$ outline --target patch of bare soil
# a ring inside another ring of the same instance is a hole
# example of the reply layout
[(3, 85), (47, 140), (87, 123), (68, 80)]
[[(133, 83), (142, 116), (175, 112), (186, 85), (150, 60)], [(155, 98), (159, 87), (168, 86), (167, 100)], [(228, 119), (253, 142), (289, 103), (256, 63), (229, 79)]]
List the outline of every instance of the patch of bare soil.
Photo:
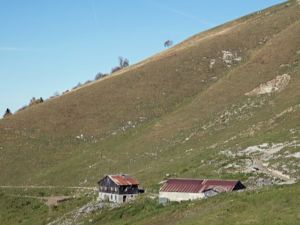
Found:
[(41, 198), (45, 203), (46, 205), (50, 207), (51, 206), (57, 206), (58, 204), (71, 199), (73, 197), (67, 196), (53, 196), (49, 197), (45, 197)]

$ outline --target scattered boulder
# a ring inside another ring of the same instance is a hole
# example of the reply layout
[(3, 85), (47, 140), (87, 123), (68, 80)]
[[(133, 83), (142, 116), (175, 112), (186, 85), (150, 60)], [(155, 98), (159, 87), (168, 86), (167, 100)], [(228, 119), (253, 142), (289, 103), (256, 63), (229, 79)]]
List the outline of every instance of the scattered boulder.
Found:
[(210, 62), (209, 68), (212, 69), (213, 69), (214, 66), (216, 62), (216, 59), (211, 59)]
[(300, 159), (300, 152), (296, 152), (296, 153), (290, 155), (287, 157), (292, 157)]
[(225, 50), (223, 50), (222, 53), (223, 54), (222, 58), (223, 62), (228, 66), (226, 67), (230, 67), (235, 63), (237, 63), (241, 61), (243, 59), (236, 54), (238, 53), (233, 53), (229, 51)]
[(78, 210), (79, 213), (84, 214), (88, 214), (92, 213), (96, 211), (98, 211), (104, 208), (114, 208), (120, 206), (116, 203), (102, 202), (94, 201), (96, 202), (90, 202), (85, 205)]
[(271, 179), (267, 178), (260, 178), (256, 180), (256, 184), (258, 187), (269, 186), (273, 184), (273, 181)]
[(256, 88), (249, 92), (245, 93), (246, 96), (256, 96), (260, 95), (273, 93), (276, 92), (280, 92), (285, 89), (288, 85), (291, 78), (291, 76), (287, 74), (283, 74), (283, 75), (276, 76), (276, 78), (267, 82), (263, 84), (261, 84)]

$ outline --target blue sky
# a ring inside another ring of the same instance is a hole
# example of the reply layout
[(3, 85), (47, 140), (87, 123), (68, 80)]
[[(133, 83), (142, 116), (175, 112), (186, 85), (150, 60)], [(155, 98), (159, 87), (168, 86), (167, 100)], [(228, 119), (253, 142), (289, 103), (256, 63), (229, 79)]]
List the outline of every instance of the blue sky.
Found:
[(40, 97), (47, 98), (56, 92), (60, 92), (72, 88), (79, 82), (84, 82), (95, 77), (97, 72), (109, 72), (118, 62), (118, 57), (123, 56), (129, 59), (130, 63), (135, 63), (162, 50), (164, 41), (170, 39), (177, 43), (197, 33), (225, 22), (281, 2), (281, 0), (162, 0), (62, 0), (0, 0), (0, 118), (7, 107), (14, 111), (27, 104), (32, 97)]

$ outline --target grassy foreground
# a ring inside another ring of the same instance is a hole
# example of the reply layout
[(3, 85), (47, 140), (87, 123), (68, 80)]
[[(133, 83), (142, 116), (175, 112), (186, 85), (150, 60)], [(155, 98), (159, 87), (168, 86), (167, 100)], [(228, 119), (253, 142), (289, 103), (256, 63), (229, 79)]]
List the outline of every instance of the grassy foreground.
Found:
[[(210, 224), (214, 225), (223, 224), (262, 224), (267, 225), (284, 224), (295, 225), (300, 223), (300, 183), (288, 186), (276, 186), (254, 191), (248, 191), (240, 193), (228, 193), (204, 200), (194, 201), (195, 202), (174, 203), (164, 206), (158, 204), (156, 200), (142, 197), (136, 201), (118, 208), (112, 209), (105, 209), (92, 214), (81, 216), (78, 220), (74, 220), (69, 224), (120, 225), (130, 224), (143, 225), (153, 224), (158, 225), (179, 224), (177, 225)], [(64, 216), (64, 220), (59, 221), (63, 224), (64, 221), (72, 221), (72, 212), (68, 219), (68, 212), (77, 211), (79, 206), (90, 199), (84, 196), (61, 204), (56, 208), (49, 208), (40, 201), (35, 199), (15, 197), (11, 192), (2, 190), (0, 193), (0, 218), (1, 224), (9, 225), (20, 224), (48, 224), (61, 217)]]
[(257, 191), (248, 191), (241, 193), (237, 193), (223, 194), (206, 200), (202, 200), (194, 202), (188, 202), (180, 204), (174, 203), (164, 207), (157, 205), (156, 201), (143, 199), (136, 203), (117, 209), (112, 210), (108, 213), (93, 216), (93, 222), (88, 224), (123, 224), (136, 224), (140, 225), (153, 224), (159, 225), (160, 224), (166, 225), (171, 224), (185, 225), (200, 224), (211, 224), (215, 225), (224, 224), (238, 225), (245, 224), (265, 224), (263, 225), (287, 224), (291, 225), (300, 223), (300, 184), (295, 185), (267, 188)]
[[(14, 225), (18, 224), (27, 225), (42, 225), (50, 223), (63, 216), (72, 213), (73, 211), (86, 203), (91, 200), (90, 192), (85, 191), (83, 192), (75, 190), (66, 189), (62, 188), (54, 188), (48, 189), (44, 188), (30, 189), (25, 189), (14, 188), (10, 189), (0, 189), (0, 225)], [(41, 198), (51, 196), (60, 196), (62, 195), (73, 196), (73, 198), (67, 201), (63, 202), (56, 206), (54, 205), (47, 205), (46, 202)]]

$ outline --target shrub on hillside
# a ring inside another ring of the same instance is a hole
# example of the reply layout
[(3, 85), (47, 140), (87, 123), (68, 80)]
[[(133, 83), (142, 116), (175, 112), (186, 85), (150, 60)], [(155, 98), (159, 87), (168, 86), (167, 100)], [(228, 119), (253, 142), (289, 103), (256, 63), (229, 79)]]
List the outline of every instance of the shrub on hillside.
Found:
[(172, 40), (168, 40), (164, 42), (164, 47), (167, 48), (172, 46), (173, 45), (173, 41)]
[(95, 79), (96, 80), (102, 79), (103, 78), (107, 76), (109, 74), (104, 74), (100, 72), (96, 74)]
[(43, 98), (41, 97), (37, 99), (34, 97), (30, 100), (29, 106), (42, 103), (44, 102)]
[(3, 116), (3, 118), (5, 118), (11, 116), (12, 114), (11, 110), (8, 108), (7, 108)]
[(121, 67), (117, 66), (113, 68), (112, 67), (111, 73), (117, 72), (118, 71), (122, 69)]
[(84, 85), (88, 84), (92, 82), (91, 80), (87, 80), (84, 84)]
[(63, 94), (65, 94), (69, 92), (69, 90), (67, 90), (62, 93)]
[(111, 73), (113, 73), (122, 69), (129, 66), (129, 60), (127, 58), (119, 57), (119, 66), (117, 66), (113, 68), (112, 67)]
[(127, 58), (119, 57), (119, 66), (120, 68), (124, 68), (129, 66), (129, 60)]
[(26, 105), (22, 107), (15, 112), (19, 112), (24, 110), (29, 106)]
[(78, 88), (82, 86), (83, 85), (79, 82), (76, 86), (72, 88), (73, 90)]

